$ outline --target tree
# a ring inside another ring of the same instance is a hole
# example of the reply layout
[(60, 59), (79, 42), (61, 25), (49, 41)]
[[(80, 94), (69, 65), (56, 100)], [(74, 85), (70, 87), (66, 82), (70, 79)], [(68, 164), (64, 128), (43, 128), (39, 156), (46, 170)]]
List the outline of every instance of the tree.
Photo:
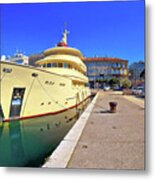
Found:
[(123, 88), (127, 88), (131, 87), (131, 81), (129, 79), (125, 78), (121, 80), (121, 85)]
[(120, 84), (120, 80), (116, 77), (114, 77), (109, 80), (109, 84), (112, 88), (113, 87), (117, 85), (119, 86)]
[(112, 79), (108, 78), (105, 78), (104, 81), (105, 84), (109, 84), (109, 81)]

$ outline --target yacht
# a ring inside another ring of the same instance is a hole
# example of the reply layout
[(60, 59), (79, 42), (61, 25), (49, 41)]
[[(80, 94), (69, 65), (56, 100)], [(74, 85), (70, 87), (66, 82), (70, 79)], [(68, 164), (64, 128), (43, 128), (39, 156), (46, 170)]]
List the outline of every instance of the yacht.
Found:
[(67, 38), (68, 32), (65, 28), (62, 39), (55, 47), (44, 50), (44, 58), (36, 62), (36, 66), (32, 66), (10, 62), (0, 61), (0, 85), (1, 89), (0, 102), (0, 166), (12, 166), (16, 167), (23, 166), (36, 166), (40, 159), (53, 151), (76, 121), (79, 115), (86, 107), (90, 99), (90, 90), (87, 85), (88, 83), (88, 79), (86, 75), (86, 67), (82, 60), (83, 56), (81, 52), (78, 49), (69, 47), (67, 43)]

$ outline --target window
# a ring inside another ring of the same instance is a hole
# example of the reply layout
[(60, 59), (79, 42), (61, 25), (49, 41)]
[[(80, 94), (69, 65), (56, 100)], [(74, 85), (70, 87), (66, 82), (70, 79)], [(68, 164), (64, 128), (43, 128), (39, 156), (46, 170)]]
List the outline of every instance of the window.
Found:
[(113, 72), (113, 74), (116, 74), (116, 69), (114, 69)]
[(53, 67), (57, 67), (57, 63), (52, 63), (51, 66)]
[(116, 63), (113, 63), (113, 67), (116, 67)]
[(119, 69), (121, 66), (121, 64), (119, 62), (118, 65)]
[(66, 63), (64, 63), (63, 66), (64, 68), (68, 68), (70, 66)]
[(58, 67), (62, 67), (64, 65), (62, 63), (58, 63)]
[(67, 65), (69, 66), (67, 67), (72, 68), (70, 64)]
[(125, 64), (122, 64), (122, 68), (125, 68)]
[(48, 62), (47, 67), (51, 67), (51, 63), (49, 63)]

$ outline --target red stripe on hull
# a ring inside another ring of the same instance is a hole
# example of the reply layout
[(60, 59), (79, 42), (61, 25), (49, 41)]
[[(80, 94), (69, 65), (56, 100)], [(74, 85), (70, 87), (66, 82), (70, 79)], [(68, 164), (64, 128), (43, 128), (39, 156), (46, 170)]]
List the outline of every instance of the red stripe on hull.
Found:
[(82, 104), (82, 103), (91, 97), (92, 96), (89, 96), (86, 98), (78, 104), (75, 105), (68, 108), (53, 112), (46, 113), (42, 114), (32, 115), (30, 116), (20, 117), (16, 119), (12, 119), (8, 118), (10, 119), (6, 119), (2, 122), (8, 122), (14, 120), (27, 120), (27, 119), (39, 117), (51, 115), (56, 115), (63, 112), (67, 111), (67, 110), (75, 108)]

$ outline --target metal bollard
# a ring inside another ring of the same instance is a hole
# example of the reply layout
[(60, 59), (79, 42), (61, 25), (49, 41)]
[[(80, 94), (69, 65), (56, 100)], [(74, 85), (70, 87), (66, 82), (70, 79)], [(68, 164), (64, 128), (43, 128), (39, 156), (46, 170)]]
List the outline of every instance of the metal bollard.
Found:
[(116, 113), (117, 102), (109, 102), (110, 108), (110, 112), (112, 113)]

